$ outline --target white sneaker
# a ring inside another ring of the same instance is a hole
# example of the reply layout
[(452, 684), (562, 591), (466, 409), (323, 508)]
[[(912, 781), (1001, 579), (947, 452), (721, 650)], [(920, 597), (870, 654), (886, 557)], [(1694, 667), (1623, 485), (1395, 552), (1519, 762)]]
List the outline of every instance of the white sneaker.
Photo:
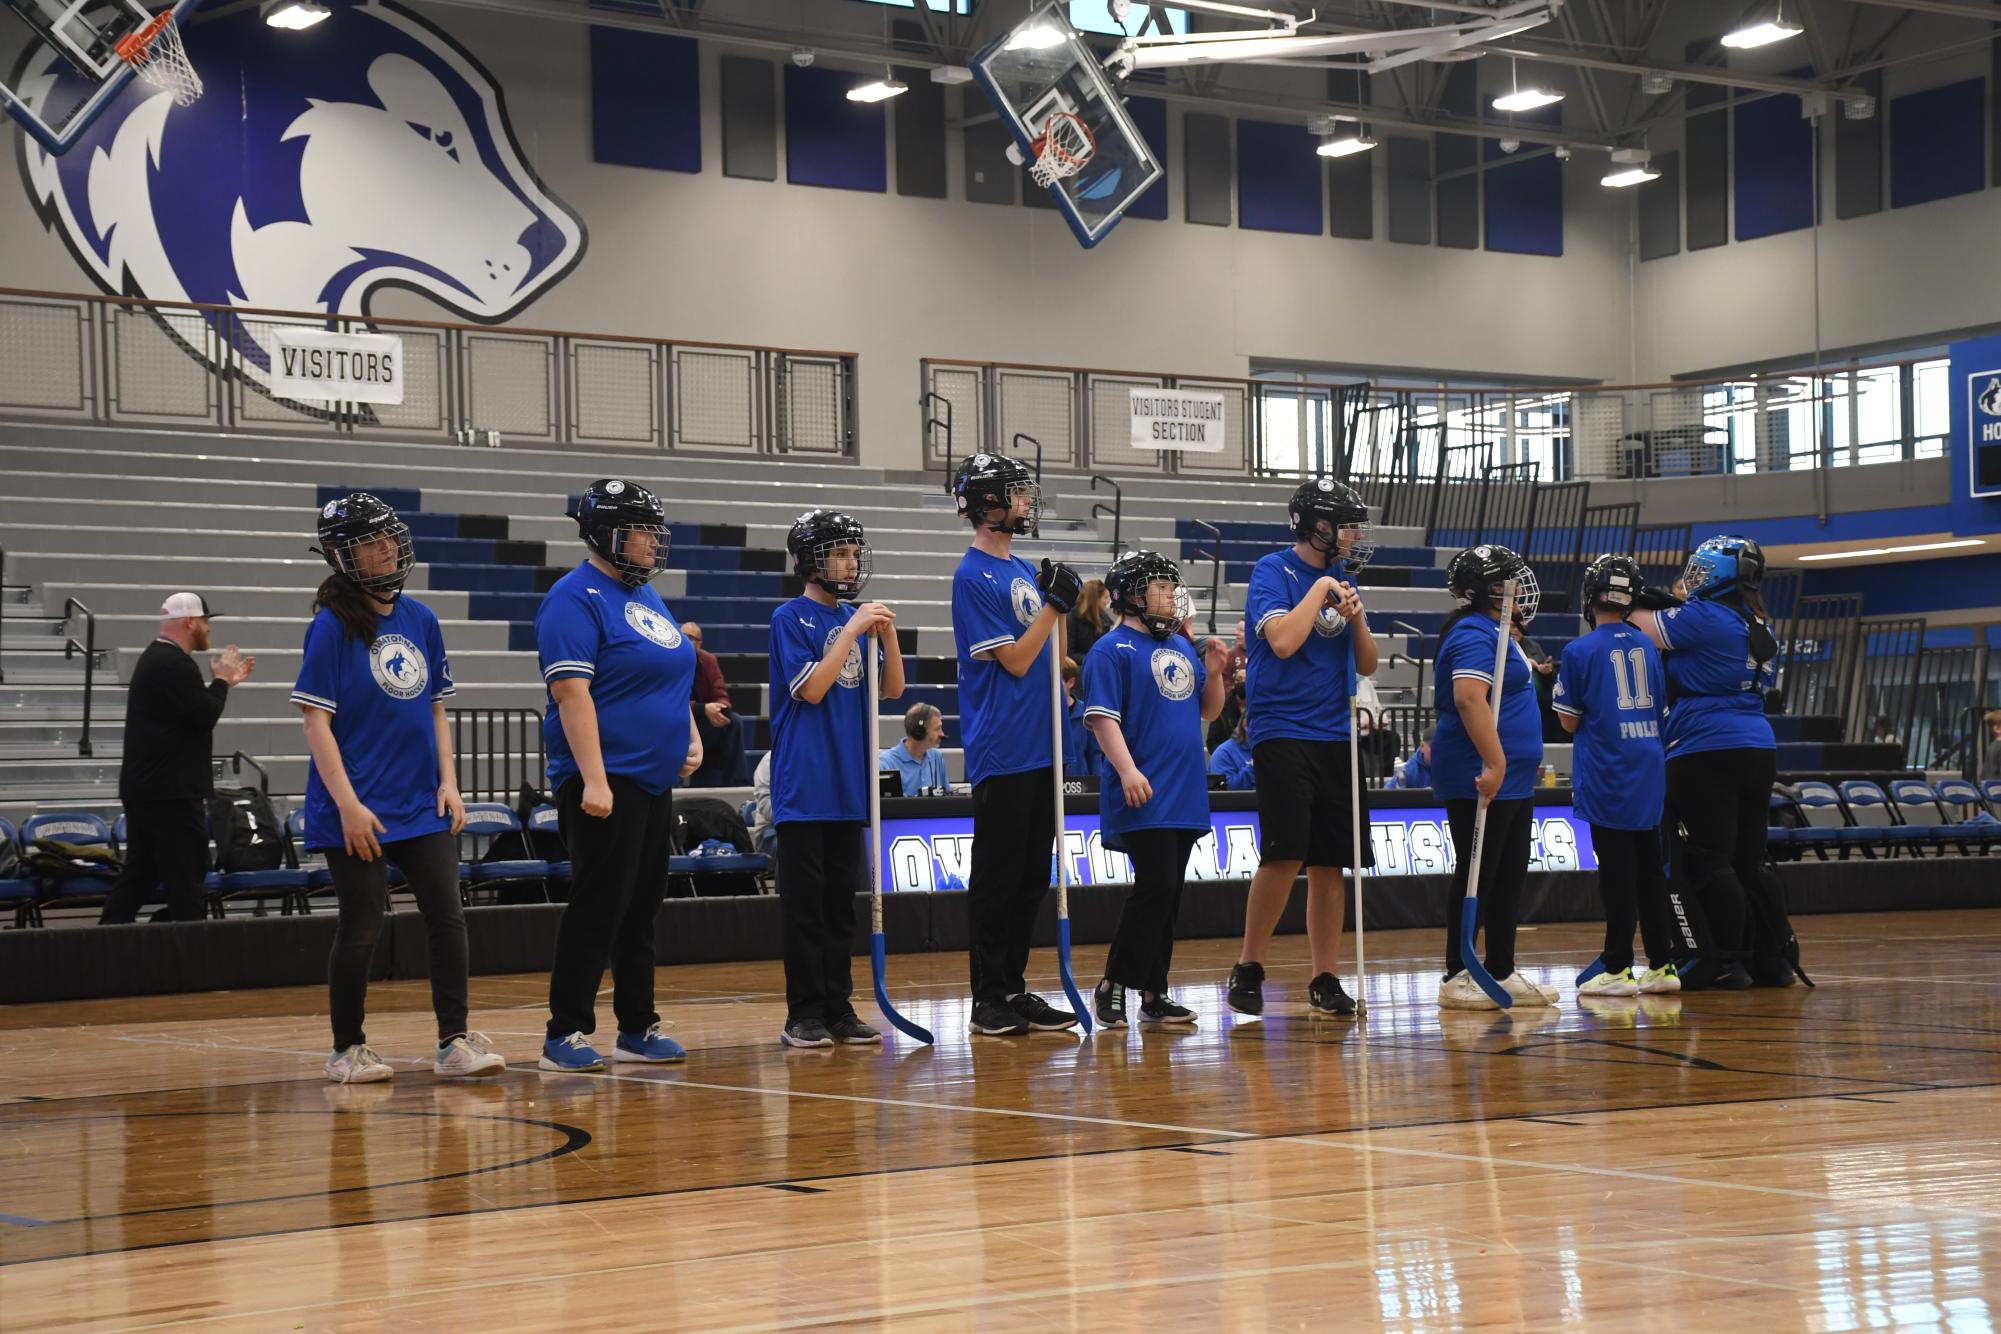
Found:
[(1556, 989), (1534, 981), (1518, 970), (1500, 980), (1502, 986), (1513, 999), (1517, 1006), (1556, 1006), (1560, 995)]
[(1580, 999), (1588, 996), (1607, 997), (1630, 997), (1639, 994), (1640, 988), (1631, 968), (1615, 972), (1601, 972), (1579, 987), (1578, 992)]
[(391, 1080), (394, 1071), (367, 1044), (357, 1044), (330, 1055), (324, 1066), (326, 1077), (331, 1082), (345, 1084), (370, 1083)]
[(482, 1076), (506, 1069), (506, 1060), (492, 1049), (490, 1040), (482, 1033), (468, 1032), (452, 1040), (438, 1049), (432, 1067), (435, 1074), (447, 1077)]
[(1681, 991), (1681, 984), (1676, 965), (1671, 962), (1660, 966), (1648, 969), (1638, 980), (1638, 991), (1643, 994), (1669, 994)]
[(1502, 1007), (1492, 1000), (1466, 970), (1461, 970), (1441, 983), (1438, 994), (1438, 1004), (1441, 1008), (1455, 1010), (1497, 1010)]

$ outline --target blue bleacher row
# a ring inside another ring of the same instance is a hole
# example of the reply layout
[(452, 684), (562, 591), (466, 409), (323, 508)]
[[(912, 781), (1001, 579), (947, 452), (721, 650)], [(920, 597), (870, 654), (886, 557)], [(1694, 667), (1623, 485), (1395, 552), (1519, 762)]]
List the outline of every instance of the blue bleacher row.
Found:
[[(276, 900), (282, 915), (311, 912), (311, 899), (332, 893), (332, 876), (322, 857), (304, 850), (305, 820), (303, 809), (294, 809), (283, 821), (282, 866), (268, 870), (208, 872), (202, 887), (210, 917), (222, 918), (228, 902), (249, 903), (257, 908)], [(506, 889), (523, 888), (549, 902), (570, 877), (569, 861), (533, 858), (481, 860), (481, 854), (499, 837), (525, 833), (518, 813), (500, 803), (469, 803), (461, 841), (460, 891), (465, 902)], [(60, 878), (24, 876), (0, 879), (0, 913), (12, 909), (16, 927), (41, 926), (45, 907), (83, 907), (102, 903), (112, 889), (115, 877), (85, 875)], [(0, 818), (0, 849), (12, 849), (24, 859), (35, 840), (47, 837), (82, 848), (99, 848), (119, 858), (126, 840), (126, 816), (109, 823), (93, 812), (59, 811), (33, 815), (17, 829)], [(740, 873), (768, 880), (772, 865), (764, 855), (735, 854), (705, 851), (669, 857), (669, 875)], [(526, 829), (537, 835), (558, 835), (558, 812), (546, 803), (531, 810)], [(392, 889), (405, 883), (401, 872), (391, 865), (387, 878)], [(147, 906), (165, 904), (155, 888)]]
[(1937, 854), (1985, 855), (1990, 848), (2001, 846), (2001, 779), (1982, 780), (1946, 779), (1934, 784), (1921, 778), (1892, 779), (1887, 787), (1873, 780), (1853, 779), (1836, 782), (1814, 779), (1774, 786), (1767, 849), (1798, 859), (1810, 851), (1824, 861), (1832, 851), (1840, 860), (1858, 852), (1862, 857)]

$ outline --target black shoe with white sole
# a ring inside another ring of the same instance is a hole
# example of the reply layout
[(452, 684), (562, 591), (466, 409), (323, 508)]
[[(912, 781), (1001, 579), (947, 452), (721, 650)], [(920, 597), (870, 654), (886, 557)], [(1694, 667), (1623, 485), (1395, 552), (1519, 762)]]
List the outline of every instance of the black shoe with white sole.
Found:
[(1125, 988), (1106, 981), (1101, 981), (1093, 992), (1093, 1008), (1098, 1025), (1104, 1029), (1117, 1029), (1127, 1027), (1126, 994)]
[(1157, 995), (1143, 992), (1139, 1018), (1144, 1025), (1154, 1026), (1188, 1027), (1196, 1023), (1196, 1015), (1192, 1010), (1180, 1004), (1164, 993)]
[(998, 1002), (979, 1002), (974, 1004), (969, 1029), (973, 1036), (1018, 1036), (1028, 1034), (1031, 1030), (1029, 1022), (1011, 1006)]
[(1231, 970), (1226, 997), (1229, 1008), (1238, 1013), (1253, 1016), (1261, 1015), (1264, 1007), (1262, 992), (1264, 970), (1261, 963), (1238, 963)]
[(1309, 1009), (1312, 1014), (1325, 1017), (1353, 1017), (1357, 1012), (1357, 1006), (1354, 1000), (1346, 994), (1339, 979), (1331, 973), (1324, 973), (1315, 977), (1309, 984)]
[(1055, 1007), (1033, 993), (1023, 993), (1011, 998), (1009, 1005), (1034, 1029), (1042, 1031), (1056, 1031), (1074, 1027), (1078, 1022), (1078, 1016), (1073, 1012)]

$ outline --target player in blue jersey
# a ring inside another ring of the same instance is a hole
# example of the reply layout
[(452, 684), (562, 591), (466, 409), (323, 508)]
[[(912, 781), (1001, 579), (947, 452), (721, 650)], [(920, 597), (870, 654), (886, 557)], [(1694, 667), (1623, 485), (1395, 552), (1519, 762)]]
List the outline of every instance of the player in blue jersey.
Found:
[(541, 1068), (560, 1071), (601, 1070), (604, 1061), (588, 1039), (595, 1029), (595, 1000), (609, 956), (614, 977), (615, 1061), (657, 1063), (685, 1059), (681, 1045), (663, 1035), (654, 1002), (655, 918), (666, 888), (672, 829), (672, 788), (699, 765), (702, 751), (691, 713), (697, 654), (650, 583), (665, 565), (670, 540), (663, 504), (648, 488), (624, 479), (601, 479), (584, 490), (573, 513), (589, 557), (549, 588), (536, 617), (537, 648), (549, 695), (543, 728), (549, 778), (572, 867), (571, 888), (558, 929)]
[(1765, 562), (1760, 546), (1746, 538), (1720, 535), (1703, 542), (1689, 558), (1682, 577), (1686, 603), (1648, 589), (1631, 623), (1650, 634), (1664, 654), (1670, 699), (1665, 736), (1669, 825), (1681, 828), (1683, 853), (1671, 899), (1678, 970), (1685, 990), (1791, 984), (1797, 967), (1797, 951), (1781, 898), (1765, 878), (1764, 865), (1770, 794), (1776, 775), (1776, 740), (1765, 713), (1765, 693), (1775, 685), (1777, 644), (1761, 594)]
[(1191, 1025), (1196, 1015), (1167, 994), (1176, 918), (1190, 852), (1210, 826), (1202, 724), (1221, 715), (1228, 650), (1220, 639), (1208, 640), (1205, 660), (1197, 659), (1178, 600), (1182, 577), (1175, 562), (1154, 552), (1132, 551), (1115, 561), (1104, 581), (1119, 623), (1095, 643), (1085, 662), (1086, 720), (1102, 751), (1100, 794), (1101, 830), (1105, 845), (1128, 856), (1134, 876), (1092, 1005), (1104, 1028), (1125, 1027), (1127, 988), (1141, 992), (1140, 1021), (1149, 1025)]
[[(1574, 735), (1572, 788), (1576, 813), (1590, 824), (1607, 927), (1599, 968), (1578, 987), (1580, 996), (1624, 996), (1680, 990), (1665, 923), (1669, 909), (1659, 832), (1665, 794), (1665, 762), (1659, 730), (1666, 703), (1666, 680), (1658, 651), (1648, 634), (1626, 623), (1645, 584), (1638, 563), (1629, 556), (1607, 554), (1596, 558), (1583, 572), (1580, 596), (1589, 633), (1564, 646), (1551, 704), (1564, 730)], [(1633, 975), (1632, 937), (1636, 923), (1641, 926), (1651, 967), (1641, 977)]]
[(1460, 954), (1460, 904), (1466, 895), (1472, 837), (1479, 801), (1489, 802), (1477, 896), (1485, 934), (1485, 966), (1519, 1006), (1554, 1006), (1557, 991), (1520, 973), (1515, 960), (1516, 931), (1531, 849), (1533, 790), (1543, 753), (1534, 669), (1516, 641), (1508, 643), (1498, 717), (1489, 704), (1498, 644), (1509, 632), (1502, 624), (1505, 581), (1518, 582), (1514, 622), (1525, 627), (1535, 616), (1540, 593), (1533, 572), (1520, 555), (1503, 546), (1489, 544), (1461, 550), (1448, 565), (1448, 588), (1462, 603), (1441, 628), (1436, 659), (1436, 702), (1439, 720), (1432, 748), (1432, 789), (1445, 805), (1456, 854), (1453, 892), (1447, 908), (1446, 974), (1438, 993), (1439, 1006), (1452, 1009), (1498, 1009), (1465, 969)]
[(787, 1016), (780, 1038), (786, 1046), (808, 1048), (879, 1043), (882, 1034), (859, 1018), (852, 1005), (851, 943), (855, 926), (855, 895), (868, 890), (866, 843), (870, 783), (876, 782), (876, 719), (866, 702), (864, 651), (883, 658), (882, 698), (897, 699), (905, 688), (904, 662), (896, 644), (894, 614), (880, 601), (851, 605), (868, 581), (872, 562), (863, 524), (845, 513), (820, 508), (798, 516), (787, 534), (787, 548), (805, 590), (772, 613), (768, 654), (772, 715), (771, 818), (778, 831), (778, 890), (781, 900)]
[(1040, 492), (1025, 464), (1002, 455), (981, 453), (963, 460), (952, 484), (959, 514), (973, 529), (972, 543), (953, 576), (952, 607), (966, 776), (973, 790), (974, 828), (968, 903), (973, 1004), (970, 1031), (977, 1036), (1007, 1036), (1072, 1027), (1078, 1017), (1026, 990), (1025, 974), (1036, 917), (1052, 881), (1056, 774), (1052, 746), (1051, 654), (1059, 653), (1059, 626), (1078, 598), (1082, 582), (1070, 568), (1044, 560), (1039, 570), (1011, 552), (1012, 537), (1032, 531)]
[(1353, 577), (1373, 552), (1367, 506), (1347, 484), (1324, 478), (1302, 482), (1289, 502), (1289, 519), (1296, 543), (1259, 559), (1249, 583), (1245, 618), (1250, 625), (1245, 704), (1256, 775), (1261, 857), (1249, 891), (1241, 956), (1230, 975), (1226, 1002), (1239, 1014), (1262, 1014), (1263, 958), (1303, 866), (1308, 880), (1307, 928), (1313, 969), (1307, 995), (1311, 1015), (1353, 1016), (1357, 1009), (1338, 979), (1346, 907), (1341, 868), (1373, 866), (1371, 845), (1353, 848), (1352, 803), (1361, 797), (1350, 785), (1350, 698), (1356, 678), (1375, 672), (1379, 654)]
[(438, 618), (428, 607), (401, 592), (415, 562), (410, 531), (390, 506), (365, 492), (327, 502), (318, 519), (319, 548), (333, 571), (319, 587), (291, 702), (300, 707), (310, 759), (305, 798), (305, 844), (325, 854), (338, 902), (338, 922), (328, 968), (333, 1051), (325, 1066), (327, 1079), (347, 1084), (391, 1079), (392, 1069), (366, 1043), (363, 1022), (372, 957), (388, 907), (388, 866), (401, 870), (425, 920), (433, 1008), (439, 1036), (432, 1069), (440, 1075), (484, 1075), (505, 1067), (483, 1035), (468, 1031), (468, 944), (459, 891), (457, 835), (465, 822), (443, 701), (455, 692)]

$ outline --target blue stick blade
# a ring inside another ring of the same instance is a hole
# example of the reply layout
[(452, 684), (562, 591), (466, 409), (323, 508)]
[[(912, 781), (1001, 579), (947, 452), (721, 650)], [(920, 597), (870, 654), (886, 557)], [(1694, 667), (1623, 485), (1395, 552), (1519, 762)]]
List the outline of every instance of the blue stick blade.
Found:
[(1580, 988), (1597, 976), (1607, 972), (1602, 956), (1597, 958), (1584, 970), (1578, 974), (1574, 983)]
[(1466, 970), (1489, 998), (1503, 1009), (1512, 1008), (1512, 997), (1491, 975), (1475, 951), (1475, 941), (1478, 903), (1476, 899), (1468, 897), (1462, 905), (1460, 929), (1461, 959)]
[(871, 954), (874, 990), (878, 1008), (888, 1022), (899, 1031), (926, 1045), (935, 1045), (935, 1038), (931, 1032), (902, 1016), (889, 1001), (886, 986), (886, 942), (882, 932), (874, 932), (871, 941)]
[(1075, 984), (1071, 969), (1071, 935), (1069, 918), (1063, 917), (1058, 920), (1058, 941), (1059, 971), (1065, 993), (1074, 1011), (1078, 1016), (1082, 1032), (1088, 1036), (1093, 1030), (1092, 1017)]

